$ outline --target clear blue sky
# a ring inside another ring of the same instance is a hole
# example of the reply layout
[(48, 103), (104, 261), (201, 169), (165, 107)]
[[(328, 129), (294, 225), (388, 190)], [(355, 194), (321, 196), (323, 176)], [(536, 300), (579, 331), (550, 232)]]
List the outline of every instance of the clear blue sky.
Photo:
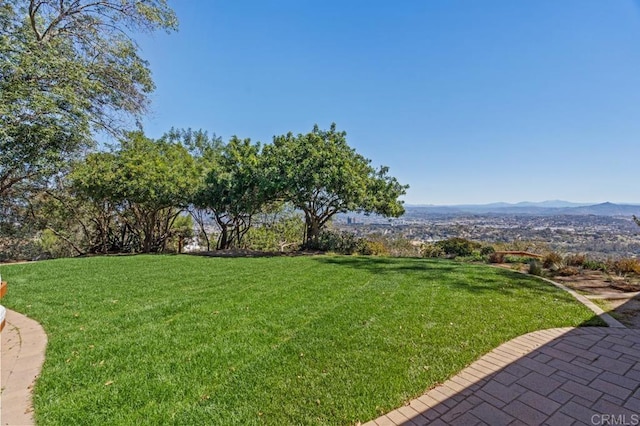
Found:
[(444, 204), (532, 201), (555, 199), (586, 202), (640, 202), (640, 3), (635, 0), (386, 0), (252, 0), (169, 0), (180, 20), (180, 32), (169, 35), (157, 34), (140, 39), (143, 58), (148, 59), (158, 88), (152, 97), (152, 112), (143, 124), (148, 135), (156, 138), (173, 126), (205, 129), (227, 139), (233, 134), (269, 143), (275, 134), (309, 132), (315, 122), (325, 129), (333, 122), (347, 132), (349, 144), (376, 164), (390, 166), (390, 173), (411, 186), (404, 200), (409, 203)]

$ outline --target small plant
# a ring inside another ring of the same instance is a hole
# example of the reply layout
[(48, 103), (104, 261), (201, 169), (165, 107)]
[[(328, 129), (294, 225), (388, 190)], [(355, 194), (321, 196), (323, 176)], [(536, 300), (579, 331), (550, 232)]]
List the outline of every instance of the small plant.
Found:
[(533, 259), (535, 260), (530, 260), (528, 264), (528, 273), (532, 275), (541, 276), (542, 274), (542, 264), (540, 261)]
[(613, 264), (613, 271), (621, 275), (631, 273), (640, 274), (640, 260), (635, 258), (625, 258), (617, 260)]
[(489, 257), (489, 262), (491, 263), (495, 263), (499, 264), (504, 263), (505, 259), (505, 257), (503, 253), (497, 253), (493, 252)]
[(441, 247), (431, 243), (425, 243), (421, 245), (420, 252), (422, 257), (429, 258), (435, 258), (444, 256), (444, 252)]
[(320, 233), (318, 239), (317, 246), (313, 248), (323, 251), (349, 255), (356, 253), (361, 253), (364, 245), (365, 241), (348, 232), (340, 232), (329, 230), (325, 230)]
[(362, 248), (360, 250), (360, 254), (366, 255), (383, 256), (389, 256), (389, 250), (383, 242), (379, 241), (372, 241), (366, 240), (368, 241), (364, 241)]
[(506, 255), (505, 258), (505, 262), (507, 263), (511, 263), (528, 264), (531, 259), (530, 257), (513, 255)]
[(453, 257), (460, 256), (468, 256), (472, 255), (474, 249), (480, 248), (480, 244), (463, 238), (456, 237), (436, 242), (435, 245), (441, 248), (445, 254)]
[(586, 260), (586, 256), (583, 254), (574, 254), (576, 255), (571, 255), (567, 256), (564, 260), (566, 265), (568, 266), (583, 267)]
[(581, 270), (577, 267), (573, 266), (565, 266), (558, 269), (557, 274), (557, 275), (566, 277), (571, 276), (579, 275)]
[(496, 251), (494, 247), (492, 246), (483, 246), (480, 251), (480, 254), (483, 256), (489, 256), (495, 253)]
[(543, 267), (552, 270), (558, 270), (562, 265), (563, 260), (561, 255), (555, 252), (549, 252), (544, 256), (543, 261)]
[(585, 259), (585, 260), (582, 266), (585, 269), (596, 271), (600, 271), (607, 272), (609, 269), (607, 262), (600, 261), (589, 259)]

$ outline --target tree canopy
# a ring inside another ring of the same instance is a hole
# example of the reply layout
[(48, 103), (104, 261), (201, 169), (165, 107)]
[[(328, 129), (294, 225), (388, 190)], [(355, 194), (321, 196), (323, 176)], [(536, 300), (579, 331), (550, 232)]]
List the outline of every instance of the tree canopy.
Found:
[(193, 158), (184, 146), (162, 140), (147, 139), (141, 132), (133, 132), (123, 139), (118, 150), (90, 154), (85, 161), (77, 165), (71, 175), (72, 185), (75, 195), (90, 202), (94, 207), (93, 221), (96, 235), (94, 247), (108, 247), (103, 251), (116, 250), (152, 252), (162, 250), (174, 227), (174, 223), (182, 211), (187, 208), (200, 181), (200, 175)]
[(250, 228), (253, 216), (261, 210), (265, 203), (269, 202), (268, 188), (264, 183), (261, 171), (263, 167), (262, 152), (260, 144), (251, 143), (251, 139), (241, 139), (235, 136), (220, 150), (220, 154), (209, 170), (203, 186), (197, 193), (194, 202), (196, 206), (210, 210), (220, 230), (217, 249), (225, 249), (239, 245), (243, 237)]
[(170, 30), (177, 29), (177, 19), (164, 0), (7, 0), (0, 4), (0, 145), (0, 198), (5, 202), (31, 186), (38, 184), (55, 172), (83, 147), (90, 143), (94, 131), (106, 131), (119, 135), (133, 121), (140, 119), (147, 108), (149, 95), (154, 88), (148, 63), (140, 57), (133, 34), (161, 29)]
[(266, 162), (270, 176), (268, 180), (274, 191), (304, 213), (306, 226), (305, 241), (308, 247), (316, 244), (321, 228), (336, 214), (350, 211), (379, 214), (396, 218), (405, 212), (399, 197), (403, 195), (408, 187), (400, 184), (394, 177), (388, 176), (388, 167), (374, 168), (367, 159), (348, 146), (346, 139), (346, 132), (337, 130), (333, 123), (329, 130), (322, 130), (316, 125), (310, 133), (294, 135), (290, 133), (274, 137), (273, 144), (265, 147)]

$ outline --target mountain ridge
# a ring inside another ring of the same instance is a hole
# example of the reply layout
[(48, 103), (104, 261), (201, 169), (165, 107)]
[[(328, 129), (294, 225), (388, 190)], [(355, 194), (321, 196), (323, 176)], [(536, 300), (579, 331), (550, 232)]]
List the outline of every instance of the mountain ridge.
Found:
[(623, 216), (640, 215), (640, 204), (620, 204), (608, 202), (600, 203), (575, 203), (558, 200), (539, 202), (501, 203), (454, 205), (419, 205), (405, 204), (407, 212), (412, 211), (421, 211), (428, 214), (511, 214), (534, 215), (586, 215), (609, 216)]

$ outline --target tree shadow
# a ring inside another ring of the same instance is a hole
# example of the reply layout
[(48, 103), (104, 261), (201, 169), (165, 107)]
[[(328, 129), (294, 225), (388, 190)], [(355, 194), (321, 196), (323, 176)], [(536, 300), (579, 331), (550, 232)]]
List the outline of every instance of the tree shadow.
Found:
[(323, 255), (325, 253), (318, 251), (304, 251), (282, 252), (277, 252), (263, 251), (244, 249), (228, 249), (224, 250), (219, 250), (199, 252), (185, 253), (184, 254), (194, 256), (208, 257), (225, 258), (250, 258), (273, 257), (290, 257), (313, 256)]
[(393, 258), (358, 256), (323, 256), (312, 259), (322, 264), (353, 268), (377, 275), (389, 275), (407, 273), (415, 274), (421, 279), (437, 282), (441, 285), (461, 291), (476, 293), (497, 292), (503, 294), (513, 294), (523, 289), (527, 289), (535, 294), (558, 294), (558, 289), (534, 277), (506, 269), (493, 268), (483, 265), (464, 263), (448, 260), (438, 260), (418, 258)]
[(614, 415), (616, 419), (634, 419), (640, 411), (640, 366), (637, 362), (640, 357), (640, 331), (620, 328), (586, 327), (544, 330), (521, 336), (498, 347), (445, 382), (399, 408), (377, 419), (375, 424), (432, 425), (523, 424), (603, 424)]
[(634, 296), (629, 298), (623, 303), (617, 306), (608, 313), (628, 328), (636, 329), (640, 329), (640, 292)]

